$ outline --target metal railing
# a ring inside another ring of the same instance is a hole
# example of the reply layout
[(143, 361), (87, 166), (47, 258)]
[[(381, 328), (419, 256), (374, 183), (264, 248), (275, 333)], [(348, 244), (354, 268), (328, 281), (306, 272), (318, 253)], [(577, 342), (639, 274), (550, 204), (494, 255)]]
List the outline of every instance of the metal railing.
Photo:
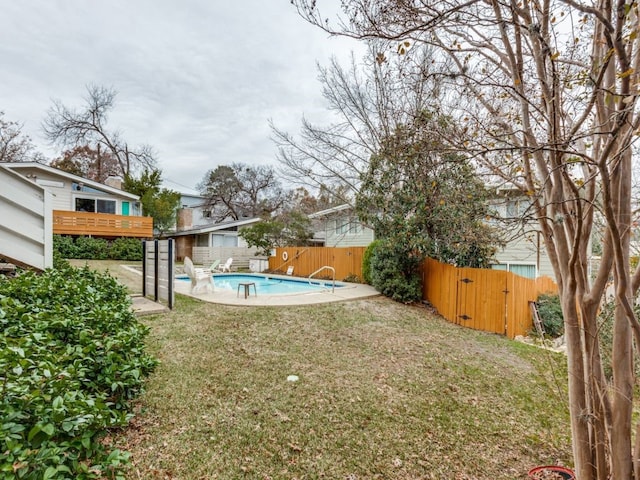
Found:
[(335, 268), (334, 268), (330, 266), (323, 266), (318, 269), (308, 276), (310, 286), (312, 283), (312, 277), (318, 273), (326, 269), (331, 270), (333, 274), (332, 277), (332, 293), (334, 293), (335, 289)]

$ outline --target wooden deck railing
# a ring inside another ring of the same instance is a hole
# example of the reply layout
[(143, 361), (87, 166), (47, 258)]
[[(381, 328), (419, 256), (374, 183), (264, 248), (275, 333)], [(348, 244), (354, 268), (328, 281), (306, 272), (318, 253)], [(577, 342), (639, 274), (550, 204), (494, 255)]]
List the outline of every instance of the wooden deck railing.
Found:
[(131, 216), (126, 216), (110, 214), (53, 210), (53, 234), (80, 235), (85, 235), (119, 237), (132, 237), (149, 238), (153, 237), (153, 217)]

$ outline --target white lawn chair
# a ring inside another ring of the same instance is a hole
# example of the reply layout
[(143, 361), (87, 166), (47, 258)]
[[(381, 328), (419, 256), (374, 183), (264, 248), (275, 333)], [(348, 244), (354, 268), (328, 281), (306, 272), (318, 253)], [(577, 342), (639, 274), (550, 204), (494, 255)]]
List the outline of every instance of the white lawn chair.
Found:
[(231, 271), (231, 266), (233, 262), (233, 258), (231, 257), (229, 257), (225, 263), (223, 265), (219, 267), (219, 271), (222, 272), (226, 272), (230, 273)]
[(215, 291), (215, 286), (211, 271), (194, 267), (193, 263), (189, 257), (185, 257), (184, 262), (184, 268), (185, 274), (191, 279), (191, 293), (196, 293), (204, 286), (206, 291)]

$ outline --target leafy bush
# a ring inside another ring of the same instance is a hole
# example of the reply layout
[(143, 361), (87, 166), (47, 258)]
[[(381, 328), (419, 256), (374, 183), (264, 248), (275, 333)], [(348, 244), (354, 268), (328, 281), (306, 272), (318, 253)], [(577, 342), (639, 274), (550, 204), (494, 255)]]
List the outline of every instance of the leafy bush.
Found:
[(128, 457), (127, 453), (116, 450), (109, 453), (100, 441), (106, 428), (125, 425), (130, 417), (130, 400), (141, 392), (143, 378), (155, 367), (155, 360), (145, 353), (143, 341), (149, 330), (138, 322), (131, 310), (126, 288), (106, 274), (63, 266), (57, 270), (49, 269), (40, 276), (27, 272), (11, 280), (0, 277), (0, 452), (0, 479), (122, 478), (121, 470)]
[(73, 237), (67, 236), (57, 235), (53, 235), (53, 246), (54, 256), (57, 252), (62, 258), (68, 259), (69, 258), (77, 258), (77, 249), (74, 242)]
[(68, 236), (54, 235), (54, 254), (58, 254), (63, 258), (86, 259), (105, 259), (135, 261), (141, 261), (143, 256), (142, 243), (139, 239), (133, 238), (118, 238), (110, 242), (104, 239), (89, 237), (77, 237), (74, 241), (73, 237)]
[(108, 258), (108, 252), (109, 248), (108, 243), (105, 239), (89, 237), (77, 237), (74, 242), (76, 249), (76, 258), (83, 259), (92, 259), (99, 260)]
[(559, 296), (554, 294), (541, 294), (537, 300), (537, 307), (540, 319), (545, 333), (551, 337), (556, 338), (560, 336), (564, 333), (564, 321)]
[(141, 261), (143, 257), (142, 243), (139, 239), (131, 238), (118, 238), (111, 242), (109, 248), (109, 258), (116, 260)]
[(362, 273), (363, 279), (365, 283), (370, 285), (372, 284), (371, 273), (371, 257), (375, 249), (380, 241), (375, 239), (366, 249), (363, 255), (362, 264)]
[(373, 286), (380, 292), (396, 301), (404, 303), (411, 303), (422, 299), (422, 285), (420, 273), (421, 256), (410, 251), (398, 243), (389, 241), (380, 241), (373, 250), (370, 261), (370, 273)]
[(351, 273), (350, 272), (343, 280), (344, 282), (355, 283), (361, 283), (359, 278), (358, 275)]

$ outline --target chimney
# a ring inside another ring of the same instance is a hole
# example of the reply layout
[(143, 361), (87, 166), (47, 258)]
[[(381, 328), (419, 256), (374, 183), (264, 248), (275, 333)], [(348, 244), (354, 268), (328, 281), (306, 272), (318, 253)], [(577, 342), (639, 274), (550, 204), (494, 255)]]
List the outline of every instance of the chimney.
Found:
[(177, 231), (182, 231), (191, 229), (193, 225), (193, 209), (185, 207), (177, 210)]
[(121, 190), (122, 190), (122, 185), (123, 181), (121, 177), (113, 175), (109, 175), (104, 182), (105, 185)]

